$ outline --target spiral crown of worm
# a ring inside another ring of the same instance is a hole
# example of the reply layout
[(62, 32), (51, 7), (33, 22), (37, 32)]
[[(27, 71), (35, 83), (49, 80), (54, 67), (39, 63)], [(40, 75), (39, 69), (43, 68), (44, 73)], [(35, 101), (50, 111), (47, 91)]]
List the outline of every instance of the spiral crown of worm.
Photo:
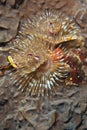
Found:
[(12, 50), (10, 52), (10, 56), (8, 60), (15, 70), (11, 73), (12, 75), (13, 81), (12, 81), (22, 92), (26, 91), (27, 92), (31, 95), (35, 95), (42, 96), (47, 95), (47, 96), (56, 92), (58, 87), (61, 85), (66, 85), (70, 83), (74, 84), (72, 83), (79, 84), (76, 82), (74, 82), (72, 75), (73, 69), (77, 70), (81, 70), (82, 63), (81, 62), (80, 57), (73, 52), (73, 50), (80, 48), (85, 45), (84, 44), (84, 39), (81, 35), (80, 29), (79, 28), (73, 21), (73, 20), (61, 13), (56, 11), (45, 11), (44, 13), (40, 13), (36, 15), (37, 16), (30, 19), (29, 18), (20, 25), (20, 28), (18, 34), (13, 42), (14, 45)]

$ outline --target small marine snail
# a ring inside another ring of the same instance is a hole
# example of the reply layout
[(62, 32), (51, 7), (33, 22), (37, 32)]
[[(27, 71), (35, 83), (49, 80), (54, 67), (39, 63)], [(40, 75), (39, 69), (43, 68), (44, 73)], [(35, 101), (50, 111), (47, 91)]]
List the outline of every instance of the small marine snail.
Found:
[(61, 85), (78, 84), (82, 82), (83, 77), (81, 71), (82, 73), (82, 61), (79, 55), (75, 54), (73, 50), (77, 51), (78, 53), (78, 49), (83, 47), (84, 45), (84, 39), (81, 35), (80, 29), (79, 28), (73, 21), (73, 20), (61, 13), (57, 11), (45, 11), (44, 13), (40, 13), (36, 15), (36, 17), (29, 19), (29, 18), (20, 25), (20, 29), (19, 30), (18, 35), (13, 41), (13, 49), (9, 52), (8, 61), (15, 71), (12, 72), (13, 83), (23, 92), (28, 92), (30, 96), (31, 95), (43, 96), (45, 95), (49, 96), (51, 94), (56, 92), (57, 88)]

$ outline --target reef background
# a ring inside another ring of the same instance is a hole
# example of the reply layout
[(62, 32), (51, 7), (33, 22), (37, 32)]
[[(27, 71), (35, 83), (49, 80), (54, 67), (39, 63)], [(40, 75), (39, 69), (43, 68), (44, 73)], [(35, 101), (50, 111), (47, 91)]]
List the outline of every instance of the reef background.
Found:
[[(3, 76), (2, 78), (2, 71), (0, 71), (0, 124), (0, 130), (87, 130), (87, 67), (83, 67), (86, 76), (83, 82), (83, 84), (78, 87), (73, 86), (71, 87), (64, 88), (64, 87), (59, 89), (58, 93), (55, 97), (48, 99), (45, 98), (40, 101), (38, 98), (34, 99), (35, 98), (29, 98), (29, 96), (28, 95), (20, 94), (18, 97), (17, 94), (18, 94), (15, 87), (10, 85), (10, 80), (9, 76)], [(11, 41), (17, 34), (18, 29), (20, 22), (23, 18), (31, 17), (31, 15), (35, 15), (38, 12), (43, 10), (50, 9), (59, 10), (63, 12), (67, 15), (73, 18), (77, 24), (78, 24), (82, 31), (82, 34), (85, 38), (85, 48), (87, 51), (87, 0), (35, 0), (0, 0), (0, 66), (6, 65), (7, 64), (7, 60), (6, 58), (8, 50), (9, 49), (11, 45)], [(7, 50), (3, 52), (2, 50)]]

